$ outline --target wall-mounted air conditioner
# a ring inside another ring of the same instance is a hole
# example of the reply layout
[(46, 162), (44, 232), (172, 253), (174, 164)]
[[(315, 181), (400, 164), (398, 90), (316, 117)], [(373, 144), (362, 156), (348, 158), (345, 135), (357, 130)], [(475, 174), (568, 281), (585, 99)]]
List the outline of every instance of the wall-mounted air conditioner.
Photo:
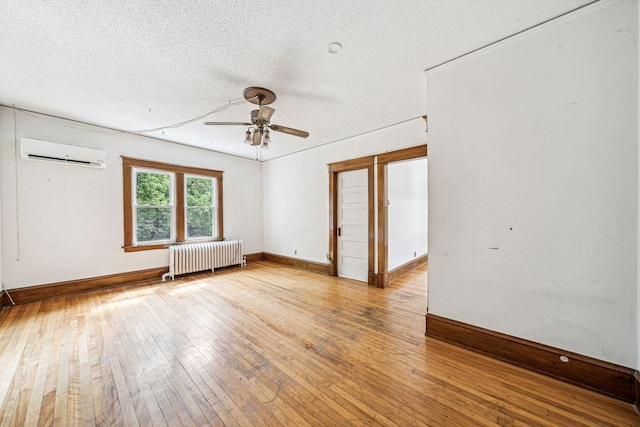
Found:
[(102, 169), (106, 167), (106, 152), (101, 150), (44, 141), (26, 138), (21, 138), (21, 142), (20, 146), (21, 152), (21, 158), (26, 159), (60, 163), (83, 166)]

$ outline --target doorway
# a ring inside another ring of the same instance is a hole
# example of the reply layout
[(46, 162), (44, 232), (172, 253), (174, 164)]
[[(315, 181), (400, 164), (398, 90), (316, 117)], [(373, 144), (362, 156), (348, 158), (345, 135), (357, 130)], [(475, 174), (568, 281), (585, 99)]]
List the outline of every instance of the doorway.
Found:
[[(366, 174), (366, 251), (366, 277), (358, 276), (362, 280), (371, 285), (376, 285), (376, 278), (374, 272), (374, 217), (375, 213), (374, 196), (374, 156), (363, 157), (329, 164), (329, 232), (329, 250), (328, 257), (329, 261), (328, 272), (332, 276), (342, 275), (338, 268), (338, 262), (339, 254), (338, 247), (339, 239), (344, 236), (338, 236), (339, 231), (342, 235), (342, 230), (339, 230), (339, 213), (338, 203), (339, 185), (339, 177), (343, 173), (353, 171), (362, 171), (361, 173)], [(345, 275), (349, 275), (348, 271)]]
[[(367, 204), (368, 208), (367, 223), (367, 278), (366, 282), (370, 285), (384, 288), (389, 284), (388, 245), (388, 191), (387, 184), (388, 164), (427, 157), (427, 145), (425, 144), (400, 150), (328, 164), (329, 170), (329, 232), (328, 275), (339, 276), (338, 265), (338, 255), (339, 226), (338, 190), (339, 182), (338, 177), (340, 173), (365, 169), (367, 174)], [(426, 255), (415, 262), (426, 261)]]
[[(377, 208), (378, 226), (378, 279), (377, 277), (378, 286), (384, 288), (390, 283), (389, 278), (388, 239), (389, 232), (388, 215), (389, 200), (388, 187), (388, 165), (396, 162), (400, 162), (427, 157), (427, 144), (386, 153), (377, 156), (377, 196), (378, 202)], [(407, 268), (413, 267), (410, 263)]]
[(388, 255), (389, 285), (405, 274), (421, 265), (426, 264), (428, 255), (428, 224), (427, 157), (399, 162), (390, 163), (387, 170), (388, 204), (387, 214), (388, 226)]

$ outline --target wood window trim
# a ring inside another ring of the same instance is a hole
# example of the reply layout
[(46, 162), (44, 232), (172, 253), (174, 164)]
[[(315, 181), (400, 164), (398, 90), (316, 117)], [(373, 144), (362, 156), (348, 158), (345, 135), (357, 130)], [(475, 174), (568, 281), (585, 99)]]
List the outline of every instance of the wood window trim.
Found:
[[(166, 248), (173, 244), (182, 244), (187, 243), (185, 236), (184, 224), (185, 218), (185, 204), (184, 189), (185, 175), (195, 175), (216, 178), (217, 182), (217, 216), (216, 221), (218, 238), (208, 239), (199, 239), (197, 242), (223, 240), (223, 171), (202, 168), (185, 166), (122, 156), (123, 162), (123, 207), (124, 229), (124, 252), (131, 252)], [(163, 172), (170, 172), (175, 174), (175, 182), (176, 190), (175, 196), (176, 216), (176, 242), (158, 244), (134, 245), (133, 232), (133, 218), (132, 181), (134, 168), (144, 168), (157, 170)]]
[(338, 173), (363, 169), (367, 169), (368, 183), (369, 188), (368, 193), (368, 268), (368, 284), (376, 286), (376, 278), (374, 272), (374, 245), (375, 241), (374, 230), (374, 199), (372, 190), (374, 186), (374, 156), (369, 156), (328, 164), (329, 174), (329, 262), (328, 273), (333, 276), (337, 276), (337, 246), (338, 242), (337, 235), (338, 212), (337, 208), (338, 186)]

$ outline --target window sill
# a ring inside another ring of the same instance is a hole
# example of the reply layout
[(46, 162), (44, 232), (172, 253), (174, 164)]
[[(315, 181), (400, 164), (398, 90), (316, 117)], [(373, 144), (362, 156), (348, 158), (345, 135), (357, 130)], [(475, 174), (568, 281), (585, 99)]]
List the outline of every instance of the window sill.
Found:
[(217, 238), (213, 239), (203, 239), (193, 240), (181, 242), (175, 242), (155, 244), (141, 245), (123, 246), (124, 252), (133, 252), (151, 250), (161, 249), (165, 249), (172, 245), (181, 245), (194, 243), (203, 243), (219, 241), (223, 241), (225, 238)]

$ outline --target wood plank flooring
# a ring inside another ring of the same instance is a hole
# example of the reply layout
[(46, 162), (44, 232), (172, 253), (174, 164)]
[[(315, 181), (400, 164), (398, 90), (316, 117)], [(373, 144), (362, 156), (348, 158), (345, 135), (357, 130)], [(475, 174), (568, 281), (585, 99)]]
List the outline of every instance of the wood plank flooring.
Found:
[(0, 426), (142, 425), (287, 426), (423, 426), (473, 426), (477, 425), (540, 426), (590, 425), (605, 426), (639, 426), (640, 418), (631, 405), (423, 336), (426, 301), (426, 266), (413, 271), (383, 290), (357, 282), (298, 270), (263, 261), (252, 263), (245, 269), (231, 268), (163, 283), (121, 288), (10, 307), (0, 314)]

